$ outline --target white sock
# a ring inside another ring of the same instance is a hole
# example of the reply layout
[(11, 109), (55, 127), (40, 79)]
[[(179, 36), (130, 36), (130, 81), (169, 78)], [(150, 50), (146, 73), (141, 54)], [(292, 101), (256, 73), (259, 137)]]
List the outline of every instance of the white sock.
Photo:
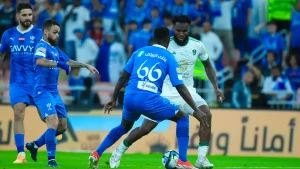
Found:
[(124, 143), (124, 141), (122, 141), (122, 142), (119, 147), (120, 147), (124, 154), (124, 152), (130, 147), (127, 147)]
[(21, 155), (25, 157), (25, 152), (19, 152), (18, 155)]
[(209, 146), (199, 146), (198, 149), (198, 159), (200, 159), (200, 161), (203, 161), (205, 158), (208, 152)]

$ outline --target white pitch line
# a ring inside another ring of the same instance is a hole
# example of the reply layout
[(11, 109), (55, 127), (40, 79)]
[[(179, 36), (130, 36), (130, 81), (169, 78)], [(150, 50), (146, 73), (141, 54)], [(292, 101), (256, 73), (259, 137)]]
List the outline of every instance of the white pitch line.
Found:
[(300, 169), (300, 165), (299, 167), (250, 167), (244, 166), (246, 167), (223, 167), (221, 168), (234, 169), (245, 169), (243, 168), (250, 169), (283, 169), (281, 168), (288, 169)]

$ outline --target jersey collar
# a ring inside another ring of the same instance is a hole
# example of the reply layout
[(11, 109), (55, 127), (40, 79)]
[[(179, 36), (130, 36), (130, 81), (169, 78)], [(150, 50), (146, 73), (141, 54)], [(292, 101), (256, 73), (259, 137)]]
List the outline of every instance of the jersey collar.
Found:
[(164, 46), (157, 44), (152, 45), (158, 47), (165, 49), (166, 49)]
[(24, 34), (30, 31), (33, 27), (33, 25), (31, 25), (27, 30), (23, 31), (20, 30), (18, 26), (17, 27), (17, 31), (21, 33), (22, 34)]

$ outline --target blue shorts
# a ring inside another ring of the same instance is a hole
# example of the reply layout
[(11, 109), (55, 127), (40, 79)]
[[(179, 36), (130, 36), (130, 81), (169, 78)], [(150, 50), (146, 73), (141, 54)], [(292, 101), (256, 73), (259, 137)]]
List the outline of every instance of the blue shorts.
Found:
[(34, 84), (33, 85), (29, 84), (10, 84), (9, 88), (10, 104), (12, 106), (13, 106), (18, 103), (25, 103), (27, 105), (34, 105), (35, 107), (35, 103), (33, 98)]
[(44, 119), (49, 115), (56, 114), (57, 114), (58, 118), (66, 118), (67, 116), (66, 110), (63, 102), (59, 94), (59, 91), (57, 90), (53, 90), (49, 91), (45, 90), (37, 90), (35, 91), (34, 92), (34, 100), (37, 106), (40, 111), (43, 120)]
[(167, 120), (173, 117), (179, 110), (179, 106), (171, 103), (169, 100), (158, 95), (150, 94), (127, 94), (124, 99), (124, 103), (122, 115), (123, 118), (128, 121), (134, 121), (138, 120), (141, 115), (143, 115), (158, 123), (164, 120)]

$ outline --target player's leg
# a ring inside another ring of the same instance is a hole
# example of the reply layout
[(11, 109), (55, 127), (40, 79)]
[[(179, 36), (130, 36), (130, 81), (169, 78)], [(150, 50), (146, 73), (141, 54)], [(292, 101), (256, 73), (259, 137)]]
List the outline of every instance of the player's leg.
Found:
[(200, 125), (199, 131), (198, 132), (200, 139), (199, 145), (198, 148), (198, 158), (196, 162), (195, 166), (199, 168), (212, 168), (215, 166), (214, 165), (210, 163), (206, 157), (207, 154), (209, 149), (209, 145), (211, 133), (211, 125), (212, 115), (208, 106), (205, 100), (194, 91), (194, 93), (192, 90), (191, 94), (193, 98), (193, 99), (202, 112), (203, 112), (207, 115), (207, 119), (209, 124), (209, 126), (207, 126), (203, 124), (200, 123), (200, 114), (195, 114), (191, 107), (186, 104), (184, 106), (184, 111), (193, 116), (199, 121)]
[(24, 123), (25, 110), (26, 106), (31, 104), (31, 100), (30, 97), (31, 93), (29, 93), (29, 86), (17, 84), (11, 84), (9, 89), (10, 97), (10, 103), (13, 109), (14, 113), (14, 135), (16, 146), (18, 153), (17, 159), (13, 162), (16, 163), (25, 163), (26, 161), (24, 150), (24, 126), (23, 121)]
[(16, 146), (18, 153), (17, 159), (13, 162), (16, 163), (25, 163), (26, 161), (24, 150), (24, 124), (23, 124), (25, 113), (26, 104), (22, 103), (18, 103), (14, 105), (13, 104), (14, 118), (14, 137)]
[(125, 134), (131, 129), (134, 123), (140, 116), (140, 114), (136, 114), (132, 113), (124, 108), (123, 109), (122, 116), (122, 120), (120, 125), (112, 129), (104, 139), (103, 141), (94, 152), (93, 151), (89, 158), (89, 168), (93, 169), (94, 168), (98, 168), (98, 163), (104, 151), (112, 145), (117, 141)]

